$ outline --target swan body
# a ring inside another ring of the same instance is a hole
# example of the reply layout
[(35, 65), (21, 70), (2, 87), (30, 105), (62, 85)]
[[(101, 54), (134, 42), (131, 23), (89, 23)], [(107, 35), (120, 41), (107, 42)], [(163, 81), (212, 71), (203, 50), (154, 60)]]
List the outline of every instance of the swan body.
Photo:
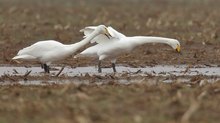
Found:
[(45, 41), (40, 41), (34, 44), (19, 51), (17, 55), (12, 59), (16, 59), (31, 60), (29, 61), (34, 60), (32, 61), (38, 60), (42, 63), (45, 63), (49, 65), (51, 62), (58, 61), (67, 57), (73, 53), (71, 51), (75, 52), (73, 48), (77, 49), (76, 47), (72, 47), (68, 45), (66, 45), (54, 40), (47, 40)]
[(108, 31), (106, 27), (104, 25), (100, 25), (88, 36), (83, 40), (74, 44), (66, 45), (68, 44), (63, 44), (57, 41), (51, 40), (41, 41), (37, 42), (34, 44), (19, 51), (17, 55), (11, 59), (15, 60), (18, 59), (29, 61), (38, 61), (42, 64), (44, 64), (43, 69), (44, 67), (45, 72), (48, 72), (49, 74), (49, 65), (53, 62), (62, 60), (66, 58), (71, 55), (77, 51), (82, 47), (88, 43), (94, 38), (100, 34), (104, 34), (110, 36), (111, 36)]
[[(111, 27), (109, 27), (107, 28), (112, 37), (110, 39), (104, 38), (103, 39), (103, 35), (100, 35), (93, 39), (91, 42), (92, 43), (96, 42), (97, 44), (88, 48), (81, 52), (78, 56), (80, 57), (84, 56), (91, 57), (98, 57), (99, 59), (98, 67), (98, 71), (101, 72), (101, 66), (100, 68), (101, 62), (101, 61), (107, 58), (111, 58), (112, 65), (114, 73), (115, 71), (116, 73), (115, 64), (117, 56), (123, 53), (130, 52), (136, 47), (147, 43), (162, 43), (166, 44), (170, 46), (178, 52), (180, 52), (180, 44), (178, 40), (174, 39), (161, 37), (145, 36), (139, 36), (127, 37), (124, 35), (120, 33)], [(85, 37), (86, 37), (96, 28), (94, 27), (87, 27), (85, 31), (84, 32)]]

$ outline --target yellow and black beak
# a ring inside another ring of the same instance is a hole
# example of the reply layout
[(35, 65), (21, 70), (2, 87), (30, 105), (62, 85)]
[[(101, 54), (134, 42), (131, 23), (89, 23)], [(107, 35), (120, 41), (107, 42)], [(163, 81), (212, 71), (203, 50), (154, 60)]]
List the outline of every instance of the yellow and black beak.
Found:
[(111, 37), (112, 37), (108, 30), (107, 29), (106, 27), (105, 29), (105, 34), (108, 38), (109, 40), (110, 38)]
[(179, 54), (181, 51), (180, 44), (179, 46), (178, 44), (176, 50)]

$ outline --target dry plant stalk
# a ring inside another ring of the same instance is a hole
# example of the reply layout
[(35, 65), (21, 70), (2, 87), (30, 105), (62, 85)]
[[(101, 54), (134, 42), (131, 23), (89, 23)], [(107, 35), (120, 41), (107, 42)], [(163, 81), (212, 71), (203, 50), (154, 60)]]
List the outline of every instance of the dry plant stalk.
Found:
[(191, 102), (190, 106), (186, 112), (184, 114), (181, 119), (181, 123), (189, 123), (189, 121), (193, 114), (199, 109), (200, 105), (200, 103), (194, 99), (192, 99)]
[(191, 99), (191, 103), (189, 108), (188, 109), (183, 115), (181, 119), (181, 123), (189, 123), (190, 122), (190, 118), (191, 118), (194, 113), (195, 115), (195, 113), (199, 108), (201, 104), (201, 101), (203, 98), (204, 97), (207, 95), (207, 91), (202, 91), (204, 92), (200, 93), (199, 97), (198, 95), (196, 99), (194, 98)]
[(58, 73), (57, 72), (56, 77), (58, 77), (64, 69), (64, 67), (62, 67)]

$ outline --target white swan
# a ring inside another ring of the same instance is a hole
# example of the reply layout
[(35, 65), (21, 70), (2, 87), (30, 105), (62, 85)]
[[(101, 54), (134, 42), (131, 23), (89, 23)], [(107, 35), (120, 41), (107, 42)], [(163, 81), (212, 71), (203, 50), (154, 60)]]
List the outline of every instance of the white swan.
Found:
[(100, 34), (104, 34), (108, 36), (111, 36), (108, 31), (106, 26), (102, 25), (99, 25), (90, 35), (83, 40), (74, 44), (67, 45), (53, 40), (40, 41), (34, 44), (19, 51), (17, 55), (11, 59), (15, 60), (18, 59), (30, 61), (39, 61), (39, 62), (44, 65), (42, 67), (44, 68), (45, 72), (49, 73), (49, 65), (53, 62), (65, 59), (66, 58), (74, 53), (89, 42), (91, 40)]
[[(89, 57), (98, 57), (99, 59), (98, 68), (98, 72), (101, 72), (101, 60), (108, 58), (109, 58), (113, 59), (111, 60), (113, 71), (116, 72), (115, 66), (116, 58), (118, 55), (126, 52), (131, 52), (132, 50), (133, 49), (138, 46), (147, 43), (163, 43), (169, 45), (178, 52), (180, 52), (180, 45), (179, 41), (175, 39), (159, 37), (145, 36), (141, 36), (127, 37), (124, 35), (120, 33), (111, 27), (108, 27), (108, 30), (112, 37), (109, 39), (105, 37), (103, 36), (105, 35), (100, 35), (95, 38), (92, 41), (91, 39), (91, 43), (95, 42), (99, 44), (97, 44), (88, 48), (80, 53), (76, 57), (88, 56)], [(91, 26), (89, 27), (87, 27), (83, 30), (84, 32), (85, 37), (89, 36), (97, 27)]]

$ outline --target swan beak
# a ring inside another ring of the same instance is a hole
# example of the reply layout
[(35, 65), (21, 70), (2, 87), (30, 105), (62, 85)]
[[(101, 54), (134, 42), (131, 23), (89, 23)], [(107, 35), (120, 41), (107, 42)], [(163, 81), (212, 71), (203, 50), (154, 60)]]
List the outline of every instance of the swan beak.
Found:
[(108, 30), (106, 28), (105, 34), (108, 38), (109, 39), (112, 37)]
[(111, 35), (105, 34), (108, 39), (110, 39)]
[(181, 49), (179, 45), (178, 45), (176, 49), (177, 52), (180, 53)]

